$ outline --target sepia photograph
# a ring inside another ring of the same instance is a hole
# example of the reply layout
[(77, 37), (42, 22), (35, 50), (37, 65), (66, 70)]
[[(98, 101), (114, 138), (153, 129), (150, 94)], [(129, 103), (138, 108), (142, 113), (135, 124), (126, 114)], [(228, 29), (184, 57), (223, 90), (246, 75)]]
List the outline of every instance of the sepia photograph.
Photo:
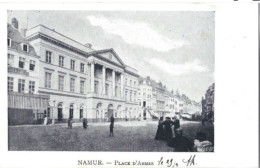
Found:
[(214, 105), (215, 83), (214, 77), (215, 69), (215, 11), (100, 11), (8, 10), (7, 14), (8, 96), (8, 151), (100, 151), (141, 152), (214, 152)]

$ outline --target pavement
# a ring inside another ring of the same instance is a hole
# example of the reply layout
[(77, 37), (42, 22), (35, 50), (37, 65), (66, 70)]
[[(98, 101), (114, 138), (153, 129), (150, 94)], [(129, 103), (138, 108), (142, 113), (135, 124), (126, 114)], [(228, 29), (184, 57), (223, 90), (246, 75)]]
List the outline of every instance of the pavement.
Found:
[[(134, 127), (143, 126), (147, 126), (147, 124), (152, 124), (157, 125), (158, 123), (158, 121), (155, 121), (146, 120), (142, 121), (118, 121), (113, 124), (118, 125), (124, 127)], [(52, 125), (54, 124), (45, 125), (41, 124), (37, 125), (24, 125), (8, 126), (11, 127), (33, 127), (50, 126), (58, 126), (67, 127), (67, 123), (59, 123)], [(110, 122), (97, 122), (93, 123), (88, 123), (88, 126), (109, 126), (110, 124)], [(195, 121), (190, 121), (180, 120), (180, 124), (182, 125), (190, 123), (199, 123), (201, 122)], [(73, 123), (73, 127), (82, 127), (82, 123)]]

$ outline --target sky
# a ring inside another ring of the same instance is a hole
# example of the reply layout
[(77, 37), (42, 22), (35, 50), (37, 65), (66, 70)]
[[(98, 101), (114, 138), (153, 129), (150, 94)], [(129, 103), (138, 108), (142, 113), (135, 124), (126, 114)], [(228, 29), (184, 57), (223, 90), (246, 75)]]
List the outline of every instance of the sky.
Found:
[(166, 85), (169, 90), (173, 90), (186, 95), (193, 100), (199, 102), (209, 86), (214, 83), (215, 63), (215, 13), (210, 11), (136, 11), (8, 11), (8, 22), (11, 23), (11, 18), (16, 17), (19, 22), (19, 29), (24, 28), (31, 28), (39, 24), (44, 25), (83, 44), (90, 43), (95, 50), (113, 48), (122, 60), (126, 64), (138, 70), (139, 75), (143, 77), (149, 76), (153, 79)]

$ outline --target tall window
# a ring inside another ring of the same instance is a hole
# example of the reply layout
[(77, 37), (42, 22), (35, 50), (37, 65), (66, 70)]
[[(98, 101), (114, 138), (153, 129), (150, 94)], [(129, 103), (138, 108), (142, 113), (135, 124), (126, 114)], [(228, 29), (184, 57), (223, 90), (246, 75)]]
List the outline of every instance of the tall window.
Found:
[(19, 68), (24, 68), (25, 60), (25, 58), (19, 57)]
[(32, 71), (36, 70), (35, 69), (35, 61), (31, 60), (30, 61), (30, 65), (29, 69)]
[(47, 72), (45, 72), (45, 87), (47, 88), (51, 88), (51, 73)]
[(94, 86), (94, 93), (98, 93), (98, 81), (95, 81)]
[(14, 78), (12, 77), (8, 77), (8, 92), (13, 92)]
[(46, 61), (47, 63), (51, 63), (52, 52), (48, 51), (46, 51)]
[(59, 65), (60, 67), (64, 67), (64, 57), (63, 56), (59, 56)]
[(127, 91), (125, 91), (125, 98), (127, 101)]
[(130, 86), (132, 86), (132, 80), (130, 80)]
[(75, 70), (75, 60), (71, 60), (71, 70)]
[(84, 94), (85, 86), (84, 88), (85, 85), (85, 81), (81, 80), (80, 83), (80, 93)]
[(18, 92), (23, 93), (24, 93), (25, 85), (25, 80), (23, 79), (19, 79), (18, 82)]
[(132, 92), (130, 92), (130, 101), (132, 101)]
[(29, 94), (34, 94), (35, 92), (35, 81), (29, 81)]
[(59, 74), (59, 79), (58, 83), (59, 81), (58, 89), (62, 91), (64, 90), (64, 76), (60, 75)]
[(80, 119), (83, 118), (83, 107), (81, 105), (80, 110)]
[(84, 73), (84, 63), (81, 63), (80, 66), (80, 72)]
[(9, 65), (13, 66), (14, 64), (14, 55), (8, 54), (8, 65)]
[(118, 86), (115, 86), (115, 95), (117, 98), (118, 93), (117, 95), (118, 90)]
[(127, 85), (127, 78), (125, 78), (125, 85)]
[(11, 39), (9, 37), (7, 40), (8, 47), (11, 47)]
[(75, 78), (70, 78), (70, 92), (75, 92)]
[(109, 88), (109, 84), (106, 84), (105, 87), (105, 94), (108, 95)]
[(134, 101), (136, 101), (136, 93), (134, 93)]
[(27, 44), (23, 44), (22, 47), (23, 51), (28, 52), (29, 52), (29, 46)]

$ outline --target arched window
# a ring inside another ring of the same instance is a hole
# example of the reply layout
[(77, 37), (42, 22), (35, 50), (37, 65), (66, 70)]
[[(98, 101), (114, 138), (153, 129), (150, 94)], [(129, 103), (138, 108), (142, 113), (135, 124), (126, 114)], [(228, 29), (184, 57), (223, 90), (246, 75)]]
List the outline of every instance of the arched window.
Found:
[(83, 106), (81, 106), (80, 109), (80, 116), (79, 114), (81, 120), (82, 117), (83, 119)]
[(69, 118), (73, 119), (71, 118), (73, 118), (73, 114), (74, 108), (73, 104), (70, 105), (70, 109)]

